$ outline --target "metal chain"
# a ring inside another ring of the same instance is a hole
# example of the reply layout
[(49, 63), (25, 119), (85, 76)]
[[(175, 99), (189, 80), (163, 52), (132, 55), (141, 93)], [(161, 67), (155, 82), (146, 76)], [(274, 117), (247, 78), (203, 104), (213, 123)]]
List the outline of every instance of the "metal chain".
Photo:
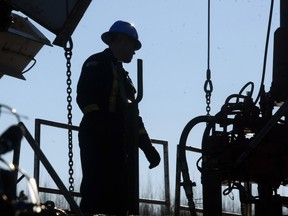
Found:
[(205, 82), (204, 87), (206, 102), (206, 111), (207, 115), (210, 115), (211, 108), (210, 106), (211, 100), (211, 96), (213, 89), (213, 85), (211, 79), (211, 73), (210, 69), (207, 69), (207, 77)]
[(207, 54), (208, 52), (207, 63), (206, 80), (204, 86), (204, 90), (206, 94), (205, 93), (206, 101), (206, 112), (209, 117), (211, 109), (210, 105), (211, 101), (211, 96), (213, 89), (213, 85), (211, 79), (210, 61), (210, 0), (208, 0), (208, 35), (208, 47)]
[(72, 82), (71, 77), (71, 64), (72, 52), (73, 44), (72, 39), (73, 38), (69, 37), (66, 44), (64, 48), (65, 52), (66, 64), (67, 72), (66, 70), (67, 80), (66, 82), (67, 86), (67, 103), (68, 101), (67, 109), (68, 113), (67, 115), (69, 128), (68, 131), (68, 150), (69, 148), (68, 155), (69, 159), (68, 163), (69, 167), (69, 191), (74, 191), (74, 180), (73, 176), (74, 172), (73, 167), (73, 149), (72, 122), (72, 95), (71, 97), (72, 90), (71, 86)]

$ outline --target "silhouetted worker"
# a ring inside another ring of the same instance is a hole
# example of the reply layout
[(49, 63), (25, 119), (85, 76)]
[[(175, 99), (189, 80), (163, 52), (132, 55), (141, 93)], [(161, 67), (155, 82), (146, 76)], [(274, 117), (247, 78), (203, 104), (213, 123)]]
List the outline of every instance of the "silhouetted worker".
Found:
[[(80, 206), (81, 210), (85, 213), (89, 213), (125, 215), (128, 209), (127, 198), (127, 141), (127, 117), (128, 113), (127, 104), (135, 100), (134, 96), (136, 91), (128, 75), (122, 66), (122, 62), (127, 63), (131, 62), (133, 56), (141, 47), (137, 32), (132, 24), (122, 21), (117, 21), (111, 27), (109, 31), (102, 34), (101, 38), (109, 47), (103, 51), (91, 56), (84, 62), (78, 84), (77, 89), (77, 102), (84, 115), (80, 124), (79, 135), (79, 143), (81, 154), (81, 160), (83, 176), (80, 190), (82, 198)], [(160, 162), (160, 157), (157, 151), (152, 145), (141, 118), (138, 114), (137, 121), (139, 136), (138, 146), (144, 153), (150, 164), (149, 169), (156, 167)]]

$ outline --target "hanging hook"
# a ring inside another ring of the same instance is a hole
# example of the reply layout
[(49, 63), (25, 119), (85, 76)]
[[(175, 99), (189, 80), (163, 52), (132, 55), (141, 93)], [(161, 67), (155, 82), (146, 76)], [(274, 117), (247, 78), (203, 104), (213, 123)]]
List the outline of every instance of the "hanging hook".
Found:
[(71, 51), (73, 48), (73, 41), (71, 36), (68, 36), (66, 40), (65, 46), (64, 49), (66, 51)]
[(206, 94), (209, 93), (211, 94), (213, 90), (213, 86), (212, 82), (210, 78), (211, 78), (211, 72), (209, 68), (207, 71), (207, 78), (204, 84), (204, 90)]

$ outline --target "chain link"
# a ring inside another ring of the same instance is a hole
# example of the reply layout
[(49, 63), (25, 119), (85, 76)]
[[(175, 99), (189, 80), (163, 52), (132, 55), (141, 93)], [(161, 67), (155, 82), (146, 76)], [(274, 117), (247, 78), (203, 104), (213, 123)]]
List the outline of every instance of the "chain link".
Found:
[(67, 115), (69, 128), (68, 131), (68, 152), (69, 162), (68, 160), (69, 169), (68, 174), (69, 172), (69, 191), (73, 192), (74, 190), (74, 180), (73, 176), (74, 172), (73, 167), (73, 145), (72, 126), (72, 95), (71, 97), (72, 92), (71, 83), (72, 85), (71, 74), (71, 63), (73, 44), (72, 39), (73, 38), (69, 37), (66, 44), (64, 49), (65, 51), (66, 64), (67, 72), (66, 70), (67, 82), (66, 80), (67, 88), (67, 104), (68, 102), (67, 109), (68, 113)]
[(206, 113), (209, 117), (211, 109), (210, 105), (211, 101), (211, 96), (213, 89), (213, 85), (211, 79), (211, 73), (210, 69), (207, 69), (206, 80), (204, 86), (205, 95), (206, 101)]

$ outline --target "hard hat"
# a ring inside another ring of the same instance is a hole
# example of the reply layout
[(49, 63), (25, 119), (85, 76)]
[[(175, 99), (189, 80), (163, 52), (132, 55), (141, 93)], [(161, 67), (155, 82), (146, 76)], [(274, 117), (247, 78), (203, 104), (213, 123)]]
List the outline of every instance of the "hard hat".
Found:
[(141, 47), (142, 46), (140, 41), (138, 39), (138, 35), (136, 30), (134, 26), (131, 24), (127, 22), (119, 20), (120, 21), (116, 21), (111, 27), (108, 32), (103, 33), (101, 37), (102, 41), (108, 45), (110, 45), (114, 35), (118, 33), (121, 33), (130, 37), (135, 40), (136, 44), (136, 50), (139, 50)]

